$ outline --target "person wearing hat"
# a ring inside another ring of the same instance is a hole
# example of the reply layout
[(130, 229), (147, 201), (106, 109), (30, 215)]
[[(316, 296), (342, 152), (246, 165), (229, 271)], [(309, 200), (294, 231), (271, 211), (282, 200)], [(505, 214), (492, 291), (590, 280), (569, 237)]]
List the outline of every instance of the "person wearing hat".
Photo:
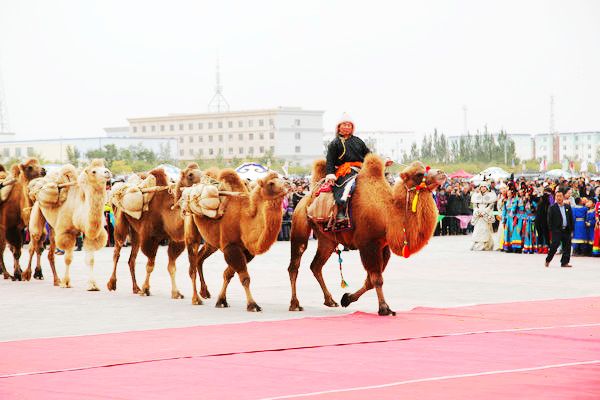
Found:
[(356, 175), (362, 166), (365, 156), (371, 152), (366, 145), (361, 139), (354, 135), (355, 127), (353, 121), (345, 112), (336, 126), (336, 136), (328, 145), (326, 161), (326, 182), (332, 184), (332, 188), (334, 197), (338, 211), (336, 217), (337, 222), (347, 220), (347, 201), (353, 188)]
[(473, 244), (470, 250), (484, 251), (493, 250), (494, 246), (493, 231), (492, 225), (495, 220), (493, 209), (497, 199), (496, 193), (489, 190), (489, 183), (482, 180), (476, 192), (470, 197), (473, 204), (473, 216), (471, 223), (474, 227), (472, 238)]

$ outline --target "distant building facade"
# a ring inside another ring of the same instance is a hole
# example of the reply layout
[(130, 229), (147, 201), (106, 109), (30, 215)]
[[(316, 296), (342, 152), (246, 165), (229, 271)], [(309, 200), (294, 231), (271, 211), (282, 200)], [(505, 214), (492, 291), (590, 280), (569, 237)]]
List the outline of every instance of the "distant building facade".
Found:
[(129, 133), (131, 138), (175, 137), (178, 143), (177, 158), (181, 160), (212, 159), (219, 157), (226, 159), (241, 158), (256, 158), (270, 155), (304, 165), (323, 155), (322, 137), (323, 133), (323, 111), (307, 110), (297, 107), (281, 107), (271, 109), (190, 114), (177, 114), (164, 116), (137, 118), (129, 118)]

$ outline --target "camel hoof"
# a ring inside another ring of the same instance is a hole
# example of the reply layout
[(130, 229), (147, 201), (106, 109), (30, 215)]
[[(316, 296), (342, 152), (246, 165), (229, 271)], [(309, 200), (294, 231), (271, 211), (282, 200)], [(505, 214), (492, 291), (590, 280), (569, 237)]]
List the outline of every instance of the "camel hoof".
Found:
[(31, 277), (31, 270), (25, 270), (22, 275), (22, 279), (25, 281), (30, 281)]
[(142, 288), (144, 289), (140, 290), (139, 295), (144, 296), (149, 296), (151, 295), (150, 292), (149, 288)]
[(12, 278), (13, 281), (22, 281), (22, 274), (21, 270), (16, 270)]
[(5, 280), (11, 279), (11, 281), (13, 277), (9, 274), (6, 272), (4, 272), (3, 275)]
[(289, 311), (303, 311), (303, 307), (301, 307), (298, 300), (292, 300), (290, 304)]
[(379, 307), (378, 314), (381, 316), (389, 316), (387, 315), (395, 316), (396, 314), (395, 312), (391, 310), (387, 304), (386, 304)]
[(88, 284), (87, 292), (88, 291), (98, 291), (100, 290), (95, 282), (92, 282)]
[(40, 280), (44, 280), (44, 277), (41, 268), (36, 268), (36, 269), (33, 276), (34, 278), (35, 279)]
[(176, 292), (172, 292), (171, 298), (174, 299), (182, 299), (185, 297), (178, 291)]
[(61, 283), (59, 279), (55, 279), (54, 278), (53, 285), (58, 287), (58, 285), (59, 287)]
[(205, 299), (210, 299), (211, 297), (210, 293), (206, 287), (205, 289), (201, 289), (200, 294), (201, 297)]
[(332, 299), (329, 299), (324, 302), (324, 304), (325, 306), (330, 307), (339, 307), (339, 304)]
[(345, 293), (341, 299), (340, 304), (341, 302), (342, 307), (347, 307), (351, 304), (350, 295), (349, 293)]
[(254, 303), (249, 303), (247, 306), (247, 311), (252, 312), (258, 312), (262, 311), (262, 308), (255, 303), (253, 302)]
[(132, 288), (133, 295), (134, 294), (140, 294), (141, 292), (141, 290), (137, 285)]
[(110, 279), (107, 284), (107, 289), (110, 291), (115, 291), (117, 287), (116, 280)]
[(192, 298), (192, 305), (202, 305), (203, 303), (199, 296), (196, 293)]
[(215, 305), (216, 308), (228, 308), (229, 306), (225, 298), (218, 300)]
[(69, 288), (71, 287), (70, 282), (70, 281), (65, 282), (63, 281), (60, 282), (60, 287), (63, 288)]

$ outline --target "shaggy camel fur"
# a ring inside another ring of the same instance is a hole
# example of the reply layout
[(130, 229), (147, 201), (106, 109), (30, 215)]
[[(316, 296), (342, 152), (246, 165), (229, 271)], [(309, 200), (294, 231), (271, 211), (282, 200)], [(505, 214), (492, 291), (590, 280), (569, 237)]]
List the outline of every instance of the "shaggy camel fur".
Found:
[[(354, 230), (339, 233), (323, 232), (307, 217), (307, 209), (312, 199), (311, 195), (307, 196), (298, 203), (293, 216), (291, 235), (291, 260), (288, 269), (292, 292), (290, 311), (302, 310), (296, 295), (296, 281), (301, 258), (306, 248), (311, 229), (315, 231), (318, 241), (317, 252), (310, 267), (324, 294), (324, 305), (331, 307), (338, 306), (327, 288), (322, 275), (322, 267), (339, 244), (359, 250), (362, 262), (367, 274), (364, 284), (357, 292), (344, 294), (340, 302), (344, 308), (359, 299), (361, 295), (372, 288), (376, 289), (379, 305), (378, 315), (395, 315), (386, 302), (382, 291), (383, 281), (382, 274), (390, 258), (390, 251), (401, 256), (406, 239), (410, 253), (416, 253), (427, 244), (434, 231), (437, 220), (437, 208), (430, 192), (422, 191), (419, 195), (416, 212), (410, 210), (415, 193), (414, 188), (422, 182), (426, 169), (422, 163), (414, 162), (401, 173), (402, 180), (392, 188), (384, 177), (384, 162), (377, 156), (372, 154), (367, 156), (357, 179), (356, 189), (352, 197), (352, 209), (354, 224)], [(432, 190), (443, 183), (447, 176), (441, 171), (431, 169), (426, 177), (427, 190)], [(315, 162), (313, 173), (313, 186), (325, 176), (325, 160)]]
[(30, 181), (42, 175), (43, 169), (36, 158), (29, 158), (24, 163), (16, 164), (11, 167), (11, 174), (16, 180), (12, 185), (13, 187), (7, 200), (0, 204), (0, 269), (3, 273), (5, 279), (10, 278), (3, 261), (3, 255), (7, 241), (13, 254), (14, 264), (14, 273), (12, 279), (21, 281), (22, 277), (22, 272), (19, 263), (23, 244), (22, 231), (28, 224), (32, 203), (29, 197), (28, 189), (28, 185)]
[[(288, 190), (287, 185), (274, 173), (269, 173), (266, 177), (259, 179), (255, 188), (251, 192), (235, 171), (227, 169), (220, 172), (218, 179), (229, 190), (242, 193), (244, 195), (230, 198), (224, 215), (219, 220), (193, 214), (193, 221), (198, 233), (206, 242), (201, 253), (190, 256), (190, 274), (193, 286), (193, 304), (199, 304), (200, 300), (197, 293), (196, 282), (196, 263), (191, 260), (198, 256), (202, 261), (217, 249), (221, 250), (228, 265), (223, 274), (224, 279), (222, 288), (216, 303), (216, 307), (229, 307), (226, 298), (227, 287), (236, 272), (246, 293), (248, 311), (262, 311), (253, 298), (250, 289), (250, 276), (247, 270), (247, 265), (254, 257), (267, 251), (276, 240), (281, 226), (282, 218), (282, 200)], [(188, 243), (193, 241), (190, 237), (190, 225), (188, 225)]]
[[(174, 207), (174, 197), (166, 190), (162, 190), (155, 193), (148, 206), (148, 210), (143, 212), (141, 218), (137, 220), (117, 208), (114, 209), (115, 215), (115, 246), (113, 258), (114, 266), (112, 276), (107, 284), (108, 290), (115, 290), (117, 281), (116, 271), (121, 249), (128, 235), (130, 236), (131, 246), (131, 253), (129, 259), (129, 266), (132, 279), (132, 292), (150, 296), (150, 276), (154, 269), (156, 254), (161, 241), (168, 240), (168, 271), (170, 275), (172, 288), (171, 297), (175, 299), (183, 298), (176, 285), (176, 259), (185, 250), (183, 220), (178, 209)], [(189, 186), (199, 182), (202, 175), (201, 171), (196, 163), (191, 163), (181, 173), (179, 181), (173, 189), (178, 198), (180, 188)], [(140, 248), (147, 258), (146, 271), (146, 278), (141, 290), (138, 287), (135, 274), (135, 261)], [(168, 178), (163, 169), (158, 168), (150, 172), (156, 179), (156, 185), (165, 187), (169, 185)]]
[[(64, 288), (71, 288), (70, 277), (70, 267), (73, 257), (73, 253), (77, 237), (80, 233), (84, 234), (83, 246), (85, 251), (85, 262), (89, 269), (88, 291), (95, 291), (99, 290), (93, 274), (94, 260), (94, 253), (106, 245), (107, 233), (103, 225), (104, 221), (104, 206), (107, 200), (106, 184), (111, 179), (111, 173), (104, 165), (103, 160), (94, 160), (79, 175), (76, 186), (69, 187), (66, 199), (60, 206), (48, 208), (40, 205), (42, 214), (55, 233), (56, 246), (64, 251), (65, 273), (59, 285)], [(70, 176), (76, 176), (76, 169), (71, 165), (63, 166), (63, 171)]]

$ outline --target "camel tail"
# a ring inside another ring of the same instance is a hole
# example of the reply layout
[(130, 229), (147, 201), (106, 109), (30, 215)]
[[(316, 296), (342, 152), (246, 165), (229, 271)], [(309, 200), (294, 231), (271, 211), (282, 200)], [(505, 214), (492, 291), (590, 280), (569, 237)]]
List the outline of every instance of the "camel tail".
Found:
[(312, 186), (313, 186), (321, 180), (325, 178), (326, 174), (326, 161), (323, 159), (319, 159), (314, 162), (313, 166), (311, 182)]

